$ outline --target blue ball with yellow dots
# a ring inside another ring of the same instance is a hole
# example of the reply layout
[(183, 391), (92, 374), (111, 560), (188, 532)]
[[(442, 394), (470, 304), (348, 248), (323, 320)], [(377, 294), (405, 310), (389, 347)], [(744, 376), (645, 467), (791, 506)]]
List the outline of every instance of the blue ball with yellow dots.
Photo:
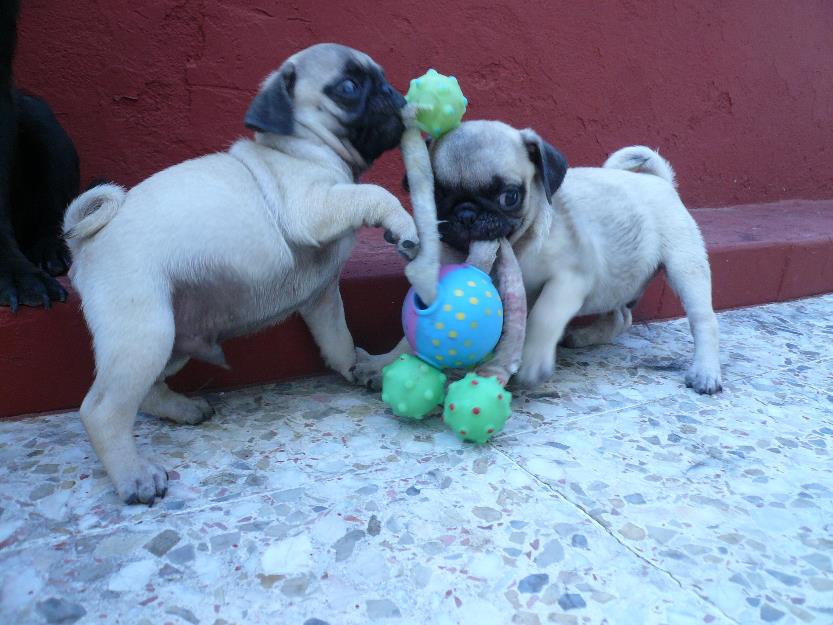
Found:
[(413, 289), (407, 293), (403, 307), (402, 320), (406, 337), (415, 355), (438, 368), (466, 368), (477, 364), (490, 354), (498, 342), (502, 332), (503, 318), (503, 307), (497, 290), (487, 274), (472, 266), (462, 264), (442, 266), (435, 300), (429, 307), (423, 304)]

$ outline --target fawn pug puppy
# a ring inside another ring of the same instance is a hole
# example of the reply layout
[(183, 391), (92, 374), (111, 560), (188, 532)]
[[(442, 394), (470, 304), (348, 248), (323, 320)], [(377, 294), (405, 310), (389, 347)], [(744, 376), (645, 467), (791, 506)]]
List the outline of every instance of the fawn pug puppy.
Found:
[[(654, 151), (642, 146), (627, 147), (613, 154), (601, 168), (569, 168), (562, 154), (530, 129), (519, 130), (498, 121), (468, 121), (431, 145), (440, 233), (445, 246), (446, 262), (460, 262), (472, 241), (509, 238), (522, 269), (530, 309), (518, 381), (527, 387), (542, 383), (554, 374), (557, 343), (578, 347), (607, 342), (631, 325), (631, 309), (653, 276), (663, 267), (672, 287), (680, 297), (687, 313), (695, 345), (694, 361), (685, 378), (687, 385), (699, 393), (711, 394), (721, 390), (718, 323), (712, 307), (710, 269), (701, 232), (676, 193), (672, 167)], [(362, 351), (354, 372), (358, 383), (378, 386), (380, 369), (408, 346), (404, 341), (388, 355), (370, 356)], [(577, 315), (600, 315), (591, 326), (564, 332), (570, 320)]]
[(245, 116), (245, 125), (256, 132), (254, 140), (240, 139), (226, 152), (195, 158), (157, 173), (130, 190), (108, 183), (80, 195), (67, 210), (64, 229), (75, 261), (70, 276), (82, 299), (84, 315), (93, 336), (97, 376), (79, 411), (95, 449), (123, 501), (149, 504), (166, 493), (167, 475), (163, 468), (139, 455), (131, 432), (138, 409), (181, 423), (197, 424), (213, 412), (205, 400), (188, 398), (169, 390), (164, 379), (182, 368), (190, 357), (224, 365), (220, 342), (230, 337), (250, 333), (299, 311), (309, 327), (328, 365), (349, 379), (357, 355), (345, 321), (337, 278), (354, 244), (354, 232), (364, 225), (385, 227), (401, 253), (412, 257), (419, 244), (413, 220), (393, 195), (379, 186), (356, 183), (357, 176), (385, 151), (398, 146), (404, 129), (400, 114), (405, 99), (389, 85), (380, 66), (363, 53), (335, 44), (319, 44), (293, 55), (266, 79)]

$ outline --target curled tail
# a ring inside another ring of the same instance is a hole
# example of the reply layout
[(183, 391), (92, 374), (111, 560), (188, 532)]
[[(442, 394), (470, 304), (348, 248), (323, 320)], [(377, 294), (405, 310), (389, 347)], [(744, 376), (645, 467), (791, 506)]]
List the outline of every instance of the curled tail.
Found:
[(639, 173), (644, 173), (657, 176), (665, 180), (676, 188), (675, 172), (667, 160), (660, 156), (658, 152), (645, 146), (631, 146), (619, 150), (612, 154), (603, 165), (604, 168), (619, 169)]
[(71, 252), (75, 253), (77, 249), (84, 240), (93, 236), (108, 224), (124, 201), (127, 191), (119, 185), (108, 183), (91, 188), (77, 197), (67, 208), (64, 219), (64, 235)]

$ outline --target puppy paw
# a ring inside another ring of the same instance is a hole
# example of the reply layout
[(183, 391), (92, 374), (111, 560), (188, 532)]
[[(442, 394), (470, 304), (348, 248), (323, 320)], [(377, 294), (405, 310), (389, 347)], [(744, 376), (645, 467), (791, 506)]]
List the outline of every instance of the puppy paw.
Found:
[(183, 425), (196, 425), (206, 420), (215, 414), (215, 410), (205, 399), (198, 397), (190, 398), (170, 390), (164, 385), (158, 385), (151, 389), (146, 399), (142, 403), (140, 410), (158, 417)]
[(158, 416), (182, 425), (196, 425), (208, 419), (215, 414), (215, 410), (205, 399), (197, 397), (193, 398), (189, 398), (184, 396), (180, 396), (174, 401), (169, 400), (165, 413)]
[(698, 393), (711, 395), (722, 391), (722, 384), (721, 375), (719, 369), (713, 371), (705, 368), (699, 368), (693, 365), (687, 373), (685, 378), (686, 386), (693, 389)]
[(177, 423), (191, 425), (196, 425), (212, 417), (216, 411), (207, 400), (198, 397), (192, 398), (187, 398), (183, 397), (184, 401), (181, 405), (180, 409), (170, 416), (169, 419)]
[(509, 382), (512, 377), (512, 372), (507, 367), (489, 362), (484, 365), (476, 369), (476, 374), (482, 377), (495, 377), (500, 384), (505, 387)]
[(383, 357), (371, 355), (363, 349), (356, 347), (356, 353), (357, 357), (355, 365), (351, 369), (353, 380), (356, 384), (363, 386), (370, 390), (380, 390), (382, 385), (382, 369), (387, 363)]
[(0, 268), (0, 305), (10, 307), (12, 312), (16, 312), (21, 304), (25, 306), (50, 308), (52, 301), (66, 301), (67, 293), (57, 281), (46, 273), (26, 261)]
[(415, 224), (412, 218), (403, 209), (400, 215), (396, 215), (384, 224), (386, 228), (384, 235), (385, 240), (391, 244), (395, 244), (400, 255), (409, 260), (413, 260), (417, 256), (419, 249), (419, 240)]
[(571, 349), (581, 348), (596, 344), (599, 342), (594, 332), (588, 328), (576, 328), (566, 332), (559, 343), (562, 346)]
[(523, 388), (533, 388), (547, 381), (554, 373), (555, 366), (553, 361), (544, 358), (538, 359), (531, 359), (525, 358), (519, 370), (514, 379), (517, 385)]
[(54, 236), (48, 236), (40, 239), (30, 248), (27, 254), (32, 263), (47, 273), (52, 276), (58, 276), (66, 273), (71, 263), (70, 255), (65, 243), (61, 238)]
[(390, 243), (396, 245), (397, 252), (407, 260), (413, 260), (418, 253), (419, 247), (418, 238), (415, 233), (403, 235), (396, 235), (390, 230), (386, 230), (384, 236), (385, 240)]
[(113, 479), (120, 499), (128, 505), (143, 504), (152, 506), (156, 498), (163, 498), (167, 491), (168, 475), (164, 468), (155, 463), (139, 458), (132, 469)]

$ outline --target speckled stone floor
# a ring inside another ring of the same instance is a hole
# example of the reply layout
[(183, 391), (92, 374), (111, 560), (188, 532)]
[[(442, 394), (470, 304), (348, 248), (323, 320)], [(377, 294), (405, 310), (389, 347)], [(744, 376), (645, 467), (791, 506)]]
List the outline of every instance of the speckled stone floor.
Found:
[(481, 447), (461, 443), (436, 420), (414, 425), (393, 420), (377, 396), (326, 377), (208, 396), (218, 413), (209, 423), (189, 428), (140, 416), (136, 436), (171, 472), (171, 487), (166, 499), (152, 508), (121, 506), (94, 455), (76, 414), (64, 414), (0, 424), (0, 623), (258, 624), (337, 625), (377, 623), (454, 624), (833, 623), (833, 296), (721, 313), (725, 391), (717, 397), (699, 397), (681, 385), (692, 347), (685, 320), (636, 326), (613, 345), (559, 353), (559, 373), (546, 387), (516, 395), (513, 418), (494, 443)]

